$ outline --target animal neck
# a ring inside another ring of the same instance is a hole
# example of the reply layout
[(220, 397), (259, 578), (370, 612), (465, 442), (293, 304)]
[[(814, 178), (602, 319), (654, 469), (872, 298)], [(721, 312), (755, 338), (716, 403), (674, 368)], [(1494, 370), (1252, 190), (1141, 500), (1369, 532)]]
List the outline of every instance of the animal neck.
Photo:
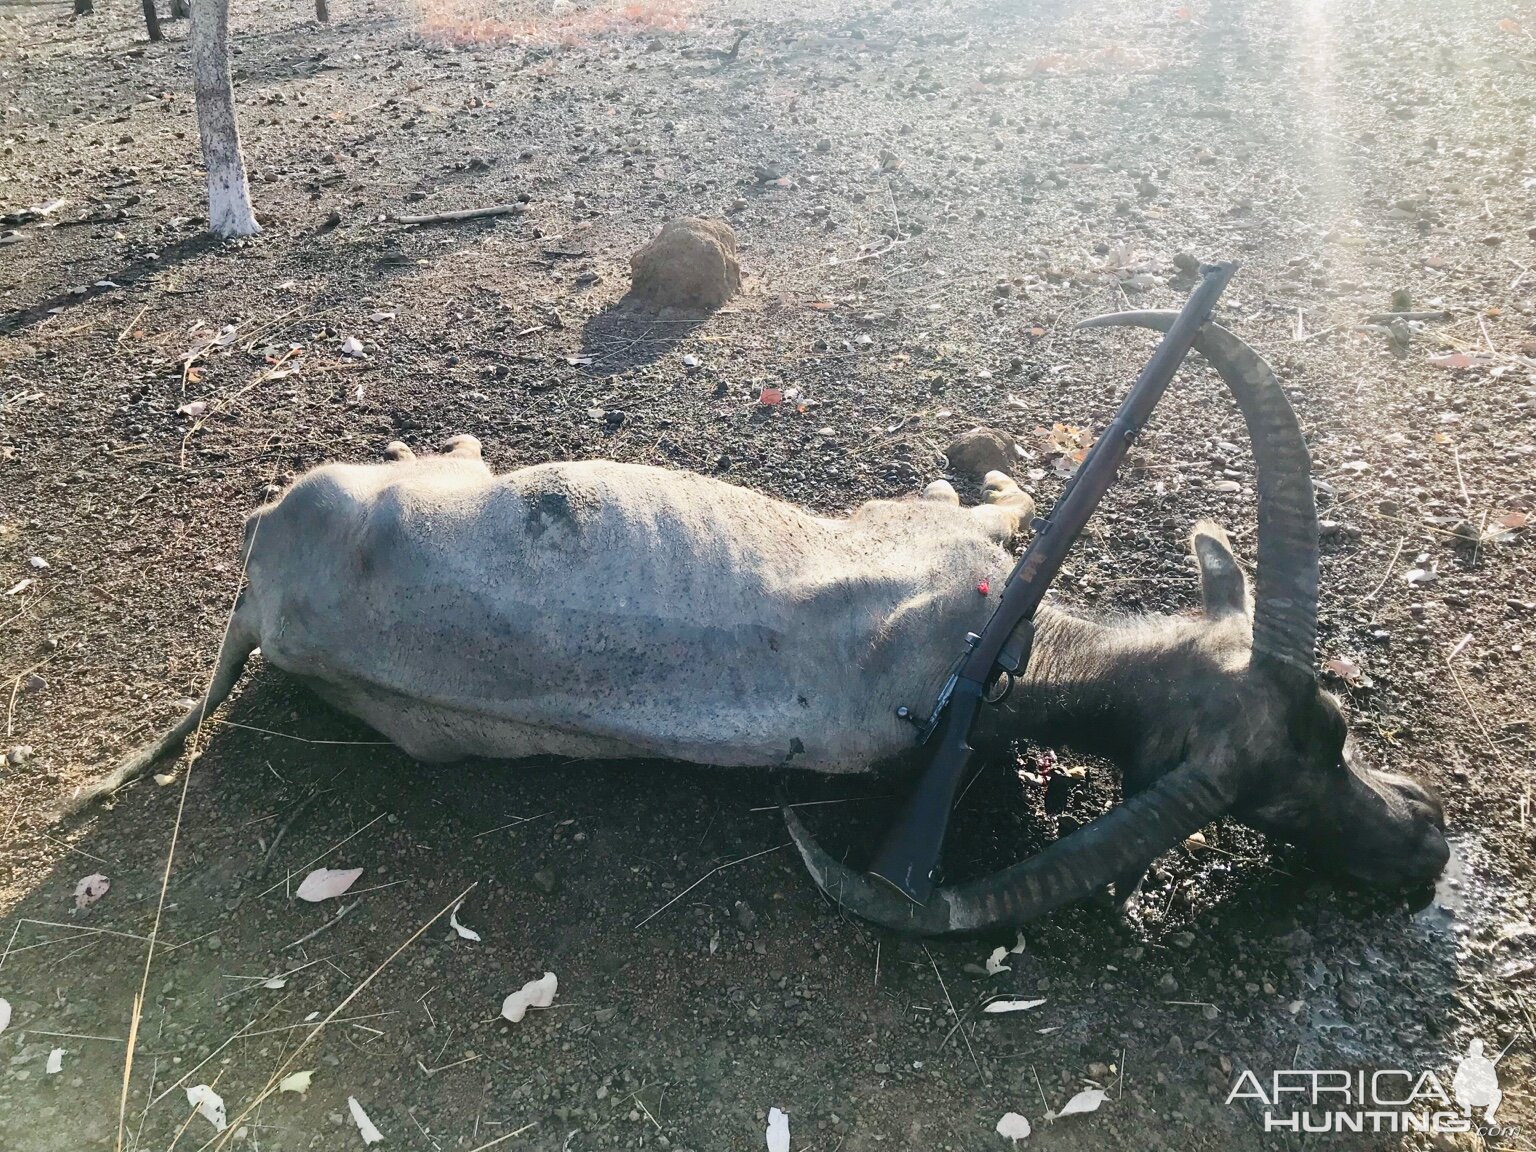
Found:
[(1001, 712), (999, 735), (1025, 738), (1049, 746), (1064, 746), (1122, 761), (1133, 751), (1145, 726), (1149, 696), (1154, 696), (1160, 652), (1142, 622), (1119, 624), (1100, 623), (1046, 607), (1037, 614), (1035, 642), (1028, 668)]

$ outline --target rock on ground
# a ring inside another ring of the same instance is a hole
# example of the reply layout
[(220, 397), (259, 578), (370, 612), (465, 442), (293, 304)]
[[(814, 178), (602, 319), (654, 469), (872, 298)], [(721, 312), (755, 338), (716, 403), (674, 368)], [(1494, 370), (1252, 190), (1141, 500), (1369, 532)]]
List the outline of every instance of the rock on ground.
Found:
[(996, 429), (976, 427), (955, 437), (944, 451), (951, 470), (959, 474), (981, 478), (989, 471), (998, 470), (1010, 474), (1018, 458), (1014, 439), (1007, 433)]

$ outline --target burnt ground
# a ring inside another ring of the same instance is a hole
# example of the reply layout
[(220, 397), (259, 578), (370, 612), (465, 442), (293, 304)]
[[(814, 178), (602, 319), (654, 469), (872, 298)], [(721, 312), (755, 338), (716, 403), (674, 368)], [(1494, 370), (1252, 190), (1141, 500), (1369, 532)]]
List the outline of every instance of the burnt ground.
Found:
[[(308, 1096), (276, 1096), (240, 1122), (250, 1148), (356, 1147), (345, 1098), (357, 1096), (394, 1148), (473, 1149), (526, 1126), (510, 1148), (761, 1148), (767, 1108), (789, 1112), (795, 1149), (996, 1149), (1002, 1112), (1025, 1113), (1042, 1148), (1424, 1147), (1426, 1136), (1268, 1136), (1227, 1091), (1241, 1068), (1450, 1069), (1473, 1037), (1504, 1055), (1501, 1149), (1536, 1146), (1532, 765), (1532, 551), (1520, 519), (1536, 499), (1536, 177), (1533, 25), (1498, 3), (1193, 2), (638, 5), (616, 14), (543, 4), (492, 24), (433, 9), (433, 29), (478, 35), (457, 46), (424, 37), (416, 9), (341, 1), (323, 28), (292, 6), (236, 6), (236, 87), (263, 235), (226, 246), (207, 241), (181, 23), (151, 46), (127, 4), (72, 22), (61, 5), (0, 8), (0, 213), (68, 200), (0, 245), (0, 682), (6, 746), (35, 750), (0, 773), (0, 989), (14, 1015), (0, 1042), (0, 1149), (112, 1148), (127, 1037), (184, 781), (132, 788), (110, 810), (58, 825), (51, 807), (173, 718), (204, 686), (236, 586), (239, 523), (266, 490), (312, 464), (473, 432), (496, 468), (594, 455), (703, 470), (827, 512), (914, 491), (942, 470), (947, 436), (981, 421), (1012, 430), (1032, 452), (1019, 469), (1046, 505), (1060, 489), (1036, 428), (1103, 422), (1151, 345), (1144, 337), (1068, 334), (1073, 320), (1126, 305), (1178, 303), (1177, 253), (1244, 261), (1221, 314), (1273, 361), (1313, 445), (1326, 527), (1321, 645), (1363, 758), (1431, 780), (1445, 795), (1457, 860), (1434, 903), (1357, 891), (1232, 824), (1162, 861), (1136, 936), (1091, 904), (1033, 924), (1008, 973), (978, 968), (998, 939), (918, 944), (843, 919), (816, 894), (787, 849), (768, 776), (664, 764), (417, 765), (260, 664), (207, 733), (185, 795), (133, 1065), (124, 1147), (170, 1148), (189, 1117), (182, 1085), (213, 1082), (235, 1117), (278, 1070), (316, 1069)], [(1251, 556), (1250, 459), (1238, 420), (1207, 369), (1191, 365), (1061, 581), (1059, 596), (1094, 611), (1190, 610), (1197, 593), (1182, 538), (1199, 515), (1218, 517)], [(740, 238), (746, 291), (722, 314), (661, 324), (625, 318), (626, 256), (670, 216), (727, 213)], [(1058, 814), (1016, 770), (1024, 750), (991, 765), (960, 808), (954, 871), (998, 867), (1111, 802), (1114, 783), (1097, 764)], [(833, 842), (865, 842), (888, 813), (893, 781), (791, 782)], [(292, 901), (290, 877), (318, 864), (366, 869), (352, 913), (310, 940), (339, 907)], [(501, 998), (548, 968), (561, 978), (557, 1005), (512, 1026), (496, 1018)], [(380, 217), (519, 200), (520, 216), (408, 229)], [(1355, 329), (1395, 295), (1447, 317), (1401, 335)], [(1110, 1096), (1098, 1113), (1047, 1124), (1043, 1113), (1095, 1084)], [(1046, 1001), (1023, 1015), (980, 1016), (982, 999), (1002, 992)], [(435, 915), (472, 884), (460, 916), (484, 941), (459, 941)], [(733, 65), (684, 54), (729, 40), (751, 30)], [(99, 871), (111, 892), (76, 912), (75, 882)], [(346, 1005), (297, 1055), (306, 1017)], [(214, 1130), (194, 1116), (178, 1146), (203, 1147)], [(775, 409), (756, 403), (763, 384), (799, 390)]]

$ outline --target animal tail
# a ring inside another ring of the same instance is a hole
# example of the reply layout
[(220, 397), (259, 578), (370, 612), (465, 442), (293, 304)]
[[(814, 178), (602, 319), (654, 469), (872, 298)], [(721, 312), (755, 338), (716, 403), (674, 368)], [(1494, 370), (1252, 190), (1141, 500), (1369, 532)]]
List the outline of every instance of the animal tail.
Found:
[(73, 814), (143, 777), (163, 758), (180, 750), (186, 740), (231, 693), (241, 674), (251, 653), (259, 646), (253, 620), (248, 618), (246, 600), (243, 592), (238, 600), (222, 642), (214, 674), (206, 694), (180, 721), (156, 740), (127, 756), (107, 775), (78, 789), (64, 806), (63, 815)]

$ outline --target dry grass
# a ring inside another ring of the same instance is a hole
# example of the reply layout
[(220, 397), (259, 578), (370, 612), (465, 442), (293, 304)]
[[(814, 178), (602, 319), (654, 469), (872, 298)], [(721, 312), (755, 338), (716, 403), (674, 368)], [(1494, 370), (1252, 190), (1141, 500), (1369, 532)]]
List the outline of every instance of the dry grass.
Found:
[(423, 36), (428, 40), (457, 47), (508, 43), (535, 46), (576, 46), (603, 34), (636, 35), (658, 30), (681, 31), (687, 27), (687, 17), (694, 6), (691, 0), (642, 0), (631, 2), (601, 0), (583, 5), (566, 0), (540, 0), (531, 4), (525, 0), (416, 0)]

